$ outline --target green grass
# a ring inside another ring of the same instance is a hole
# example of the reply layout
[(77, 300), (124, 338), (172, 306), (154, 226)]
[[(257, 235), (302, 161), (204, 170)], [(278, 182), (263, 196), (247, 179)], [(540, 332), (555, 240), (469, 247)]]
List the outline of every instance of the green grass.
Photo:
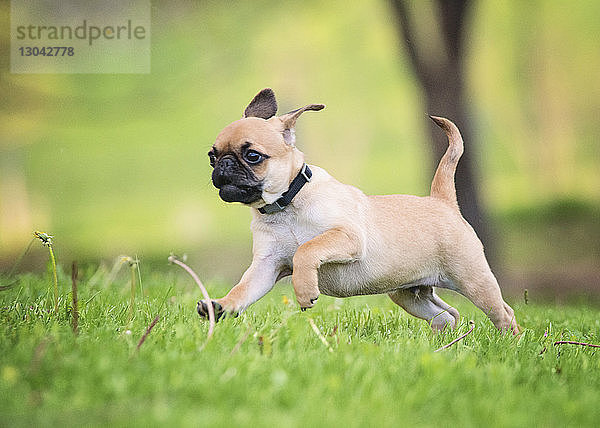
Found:
[[(597, 426), (600, 415), (600, 353), (595, 349), (569, 345), (553, 346), (555, 339), (600, 342), (600, 310), (585, 305), (557, 306), (535, 303), (512, 302), (525, 333), (517, 337), (499, 334), (483, 314), (462, 298), (448, 296), (464, 317), (457, 331), (434, 335), (425, 323), (409, 316), (383, 296), (335, 299), (322, 296), (314, 309), (303, 313), (297, 310), (290, 284), (280, 285), (241, 316), (218, 323), (213, 339), (201, 350), (209, 326), (194, 313), (199, 293), (192, 281), (176, 268), (166, 266), (142, 271), (134, 320), (128, 325), (129, 285), (125, 270), (112, 284), (103, 285), (105, 277), (93, 279), (93, 269), (81, 271), (79, 336), (71, 334), (69, 294), (62, 294), (58, 316), (52, 314), (53, 297), (47, 276), (23, 275), (12, 289), (0, 292), (0, 426), (60, 425), (203, 426), (443, 426)], [(432, 351), (468, 330), (468, 319), (475, 319), (475, 331), (450, 349), (437, 353)], [(157, 314), (161, 317), (138, 352), (135, 348), (146, 327)], [(311, 317), (327, 339), (334, 352), (330, 352), (309, 325)], [(68, 276), (58, 271), (62, 291), (71, 290)], [(217, 297), (227, 289), (208, 283), (209, 291)]]

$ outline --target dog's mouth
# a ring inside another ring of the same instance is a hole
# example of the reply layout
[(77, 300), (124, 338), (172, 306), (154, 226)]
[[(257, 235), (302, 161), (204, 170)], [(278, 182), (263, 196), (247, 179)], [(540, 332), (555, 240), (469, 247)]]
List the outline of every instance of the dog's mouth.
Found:
[(212, 180), (213, 184), (219, 191), (220, 198), (226, 202), (240, 202), (244, 204), (251, 204), (261, 199), (262, 193), (262, 183), (255, 177), (253, 172), (247, 168), (241, 167), (235, 157), (231, 155), (225, 155), (216, 165), (212, 173)]
[(230, 183), (224, 184), (219, 187), (219, 195), (222, 200), (226, 202), (240, 202), (246, 204), (250, 204), (261, 199), (262, 191), (260, 186), (252, 186), (236, 185)]

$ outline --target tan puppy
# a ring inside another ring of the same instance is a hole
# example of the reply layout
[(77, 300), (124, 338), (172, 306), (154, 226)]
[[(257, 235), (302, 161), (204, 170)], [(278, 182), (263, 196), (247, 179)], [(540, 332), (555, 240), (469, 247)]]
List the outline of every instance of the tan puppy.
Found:
[[(208, 155), (213, 168), (212, 179), (223, 201), (243, 203), (252, 207), (253, 261), (236, 286), (224, 297), (212, 302), (218, 316), (227, 313), (238, 313), (266, 294), (280, 278), (291, 275), (296, 298), (302, 309), (312, 307), (320, 293), (337, 297), (386, 293), (410, 314), (428, 321), (433, 329), (439, 330), (450, 324), (453, 329), (460, 318), (457, 310), (444, 302), (434, 292), (434, 286), (453, 290), (465, 296), (486, 313), (498, 329), (518, 331), (513, 311), (503, 300), (499, 286), (487, 263), (482, 245), (472, 228), (459, 213), (454, 183), (454, 173), (463, 149), (462, 138), (456, 126), (445, 118), (431, 117), (448, 135), (449, 146), (436, 171), (428, 198), (406, 195), (367, 196), (355, 187), (340, 183), (319, 167), (305, 165), (303, 153), (296, 148), (294, 130), (296, 120), (305, 111), (322, 109), (325, 105), (313, 104), (276, 117), (277, 106), (273, 90), (265, 89), (256, 96), (245, 110), (244, 117), (222, 129)], [(207, 302), (198, 302), (199, 315), (207, 316)]]

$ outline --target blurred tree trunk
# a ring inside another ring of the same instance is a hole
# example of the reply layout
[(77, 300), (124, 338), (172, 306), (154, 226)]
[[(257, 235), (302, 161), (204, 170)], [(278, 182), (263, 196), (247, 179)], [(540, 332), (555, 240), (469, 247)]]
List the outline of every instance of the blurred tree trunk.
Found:
[[(493, 258), (495, 254), (491, 234), (481, 206), (473, 163), (475, 152), (475, 144), (471, 127), (471, 122), (465, 100), (464, 81), (464, 50), (465, 24), (471, 1), (467, 0), (438, 0), (431, 2), (410, 2), (406, 0), (391, 0), (396, 20), (396, 25), (400, 38), (417, 77), (423, 88), (426, 98), (427, 113), (446, 117), (452, 120), (459, 128), (465, 142), (465, 151), (458, 165), (456, 177), (457, 198), (463, 215), (476, 231), (485, 246), (489, 258)], [(447, 138), (433, 123), (429, 122), (433, 152), (436, 165), (447, 148)]]

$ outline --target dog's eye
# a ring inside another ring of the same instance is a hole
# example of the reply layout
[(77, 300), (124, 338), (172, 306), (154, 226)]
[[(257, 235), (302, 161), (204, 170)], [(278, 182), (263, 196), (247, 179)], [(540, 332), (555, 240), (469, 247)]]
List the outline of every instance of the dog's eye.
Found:
[(253, 150), (248, 150), (244, 155), (244, 159), (250, 164), (256, 164), (262, 161), (263, 159), (263, 155)]
[(214, 168), (216, 161), (216, 156), (212, 151), (208, 153), (210, 165)]

